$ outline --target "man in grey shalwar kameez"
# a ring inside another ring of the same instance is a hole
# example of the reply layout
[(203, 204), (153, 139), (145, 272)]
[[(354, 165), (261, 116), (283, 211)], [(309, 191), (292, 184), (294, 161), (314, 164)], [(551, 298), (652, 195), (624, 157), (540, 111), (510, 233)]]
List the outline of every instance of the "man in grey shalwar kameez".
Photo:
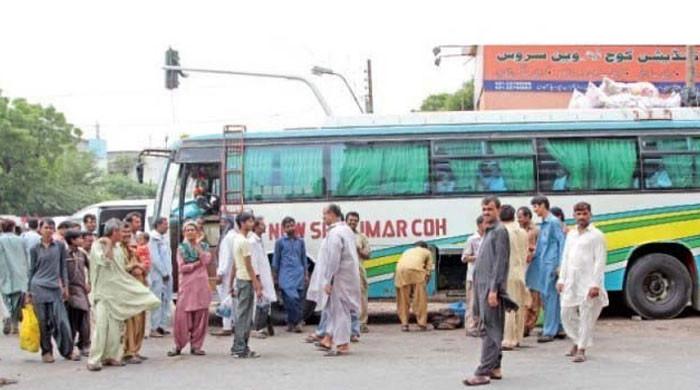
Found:
[(463, 381), (464, 385), (472, 386), (489, 384), (491, 379), (501, 379), (501, 347), (504, 333), (505, 315), (505, 304), (511, 302), (506, 292), (510, 250), (508, 233), (504, 225), (499, 222), (500, 200), (496, 197), (490, 196), (483, 199), (482, 204), (482, 215), (487, 228), (474, 265), (474, 315), (479, 318), (479, 328), (482, 333), (482, 340), (481, 361), (473, 377)]
[(324, 223), (329, 226), (328, 234), (322, 243), (317, 261), (322, 266), (315, 269), (311, 284), (308, 293), (308, 299), (316, 302), (319, 309), (324, 311), (327, 320), (325, 326), (325, 337), (319, 344), (321, 348), (329, 351), (327, 356), (335, 356), (349, 352), (349, 345), (351, 337), (351, 315), (360, 313), (360, 287), (359, 260), (356, 248), (354, 232), (342, 221), (342, 213), (338, 206), (332, 204), (325, 208), (323, 213)]

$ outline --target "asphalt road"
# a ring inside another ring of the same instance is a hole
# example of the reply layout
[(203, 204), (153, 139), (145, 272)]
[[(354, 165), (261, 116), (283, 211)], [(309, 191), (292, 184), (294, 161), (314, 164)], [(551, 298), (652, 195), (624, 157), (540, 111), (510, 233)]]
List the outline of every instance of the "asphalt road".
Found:
[[(205, 346), (208, 355), (204, 357), (187, 356), (169, 358), (164, 355), (171, 346), (172, 338), (145, 340), (144, 354), (151, 358), (142, 365), (119, 368), (107, 368), (98, 373), (87, 372), (84, 362), (76, 363), (58, 359), (55, 364), (41, 364), (39, 354), (30, 354), (19, 350), (17, 338), (0, 336), (0, 375), (17, 379), (21, 382), (7, 389), (88, 389), (93, 390), (123, 388), (156, 390), (167, 389), (453, 389), (462, 388), (461, 380), (472, 372), (478, 361), (479, 340), (463, 336), (463, 330), (401, 333), (395, 324), (373, 325), (348, 357), (327, 358), (307, 344), (302, 343), (300, 335), (278, 331), (278, 336), (264, 340), (252, 339), (251, 346), (264, 356), (255, 360), (235, 360), (229, 356), (230, 339), (208, 337)], [(504, 353), (504, 380), (492, 383), (491, 388), (514, 389), (669, 389), (700, 389), (700, 316), (693, 314), (685, 318), (665, 321), (636, 321), (625, 318), (607, 318), (599, 321), (595, 346), (590, 351), (589, 362), (575, 365), (562, 355), (569, 347), (568, 342), (561, 341), (539, 346), (533, 337), (526, 339), (525, 348), (519, 351)]]

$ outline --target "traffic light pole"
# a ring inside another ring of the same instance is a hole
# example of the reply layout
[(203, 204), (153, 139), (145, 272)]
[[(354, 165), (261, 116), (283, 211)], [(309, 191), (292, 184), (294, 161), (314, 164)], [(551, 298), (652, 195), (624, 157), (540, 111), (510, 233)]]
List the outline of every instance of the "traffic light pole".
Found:
[(256, 77), (282, 79), (301, 82), (310, 88), (312, 92), (321, 106), (326, 116), (331, 116), (332, 112), (325, 99), (315, 85), (308, 80), (300, 76), (279, 74), (264, 73), (223, 70), (194, 68), (187, 68), (179, 66), (169, 66), (167, 65), (162, 68), (167, 71), (175, 71), (195, 73), (219, 74)]

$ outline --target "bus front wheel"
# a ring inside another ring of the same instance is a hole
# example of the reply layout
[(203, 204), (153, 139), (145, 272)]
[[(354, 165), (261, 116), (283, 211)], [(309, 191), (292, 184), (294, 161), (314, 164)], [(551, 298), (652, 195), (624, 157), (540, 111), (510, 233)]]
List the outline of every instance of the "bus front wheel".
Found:
[(680, 314), (687, 305), (690, 299), (692, 282), (689, 272), (679, 260), (673, 256), (661, 253), (652, 253), (639, 258), (632, 266), (628, 272), (625, 288), (625, 299), (628, 306), (642, 317), (648, 319), (664, 319), (673, 318)]

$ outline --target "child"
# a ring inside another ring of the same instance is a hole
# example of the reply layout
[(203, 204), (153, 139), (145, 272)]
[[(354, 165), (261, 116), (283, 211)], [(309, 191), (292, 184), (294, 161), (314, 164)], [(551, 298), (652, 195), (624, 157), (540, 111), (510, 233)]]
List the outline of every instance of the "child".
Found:
[(150, 240), (149, 234), (145, 232), (139, 232), (136, 236), (137, 247), (136, 250), (136, 254), (141, 262), (145, 269), (146, 275), (150, 270), (151, 266), (151, 262), (150, 253), (148, 245)]

